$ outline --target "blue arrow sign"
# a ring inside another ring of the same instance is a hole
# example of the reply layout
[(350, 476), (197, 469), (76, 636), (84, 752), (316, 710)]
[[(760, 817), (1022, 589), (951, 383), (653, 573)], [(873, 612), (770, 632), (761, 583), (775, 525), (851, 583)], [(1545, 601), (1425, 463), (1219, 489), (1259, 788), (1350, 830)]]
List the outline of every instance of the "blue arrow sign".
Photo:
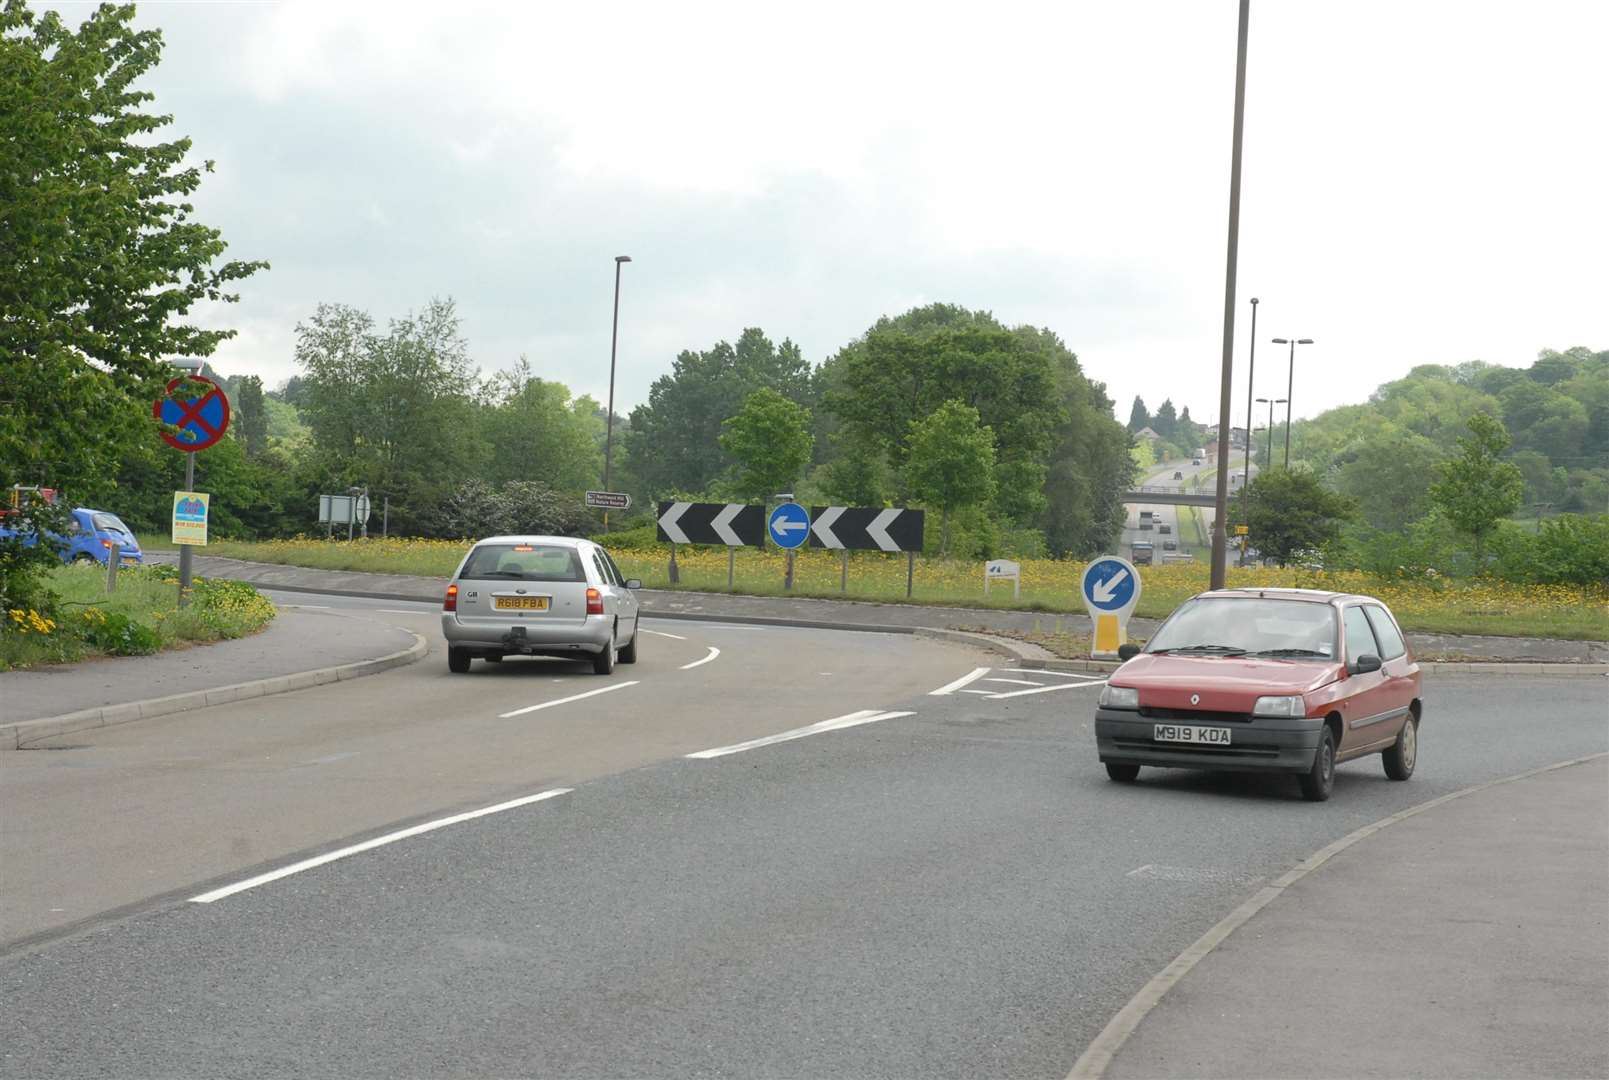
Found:
[(795, 503), (786, 503), (774, 508), (768, 520), (768, 529), (771, 540), (779, 547), (786, 549), (793, 549), (804, 545), (809, 535), (809, 513), (803, 505)]
[(1099, 558), (1088, 565), (1082, 579), (1082, 590), (1087, 605), (1093, 609), (1104, 612), (1117, 612), (1131, 606), (1137, 598), (1138, 583), (1133, 568), (1123, 560), (1107, 556)]

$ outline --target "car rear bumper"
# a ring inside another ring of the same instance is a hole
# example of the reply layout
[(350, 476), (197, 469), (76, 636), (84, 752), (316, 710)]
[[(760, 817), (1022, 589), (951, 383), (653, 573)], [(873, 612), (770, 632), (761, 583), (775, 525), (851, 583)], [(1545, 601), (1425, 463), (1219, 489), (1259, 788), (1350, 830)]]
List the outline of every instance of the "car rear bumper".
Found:
[(1095, 729), (1100, 760), (1106, 763), (1235, 771), (1307, 772), (1312, 766), (1323, 728), (1323, 719), (1258, 718), (1246, 723), (1222, 724), (1206, 723), (1194, 726), (1227, 727), (1233, 732), (1230, 746), (1187, 744), (1154, 741), (1153, 732), (1159, 721), (1128, 710), (1097, 709)]
[(472, 623), (461, 622), (455, 613), (443, 613), (441, 618), (442, 631), (450, 647), (465, 649), (474, 655), (525, 653), (536, 655), (598, 654), (611, 642), (613, 620), (602, 616), (589, 617), (582, 621), (547, 624), (534, 620), (491, 621), (478, 619)]

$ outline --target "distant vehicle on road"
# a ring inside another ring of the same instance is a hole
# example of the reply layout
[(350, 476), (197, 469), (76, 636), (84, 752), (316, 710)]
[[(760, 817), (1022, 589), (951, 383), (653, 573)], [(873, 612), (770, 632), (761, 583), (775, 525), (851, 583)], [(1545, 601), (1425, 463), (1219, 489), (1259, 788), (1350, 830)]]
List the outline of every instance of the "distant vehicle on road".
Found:
[(459, 566), (447, 586), (440, 622), (448, 644), (448, 668), (455, 673), (469, 672), (473, 658), (499, 663), (509, 655), (591, 659), (595, 673), (609, 675), (617, 663), (636, 663), (639, 603), (635, 595), (642, 582), (624, 577), (605, 549), (585, 539), (545, 536), (501, 536), (478, 541)]
[(1153, 565), (1154, 546), (1151, 542), (1137, 541), (1131, 544), (1131, 557), (1130, 561), (1136, 565)]
[(1407, 781), (1415, 769), (1422, 707), (1420, 670), (1387, 606), (1373, 597), (1295, 589), (1239, 589), (1202, 593), (1179, 606), (1141, 649), (1129, 644), (1119, 648), (1125, 662), (1110, 678), (1098, 702), (1096, 720), (1097, 752), (1113, 781), (1133, 782), (1142, 766), (1292, 773), (1308, 801), (1323, 801), (1331, 797), (1336, 763), (1380, 753), (1388, 778)]
[[(122, 566), (143, 564), (143, 553), (133, 532), (114, 513), (88, 508), (74, 508), (70, 513), (66, 535), (49, 537), (63, 562), (68, 564), (95, 562), (105, 565), (115, 552)], [(19, 535), (16, 530), (0, 525), (0, 540)], [(37, 539), (31, 534), (26, 534), (23, 542), (30, 547)]]
[(1177, 550), (1177, 541), (1171, 538), (1163, 541), (1163, 547), (1165, 551), (1173, 551)]
[(1163, 522), (1158, 525), (1157, 531), (1161, 534), (1165, 535), (1172, 533), (1172, 527), (1170, 523)]
[(1206, 452), (1205, 448), (1195, 448), (1192, 454), (1192, 465), (1201, 465), (1206, 456)]
[(1176, 470), (1173, 475), (1173, 479), (1183, 479), (1183, 475), (1182, 471)]

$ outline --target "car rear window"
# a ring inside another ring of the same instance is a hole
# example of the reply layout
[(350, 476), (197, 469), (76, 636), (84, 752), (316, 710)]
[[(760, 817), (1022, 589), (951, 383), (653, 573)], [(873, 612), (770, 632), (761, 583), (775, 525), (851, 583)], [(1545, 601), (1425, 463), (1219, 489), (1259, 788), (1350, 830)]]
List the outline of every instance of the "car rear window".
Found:
[(115, 531), (131, 535), (131, 530), (115, 515), (108, 513), (96, 513), (92, 515), (92, 526), (98, 531)]
[(1371, 605), (1365, 605), (1364, 610), (1380, 644), (1382, 660), (1394, 659), (1405, 654), (1406, 650), (1405, 642), (1391, 617), (1381, 608)]
[(551, 582), (585, 582), (586, 576), (578, 551), (573, 547), (554, 545), (508, 543), (477, 545), (459, 577), (466, 579), (516, 580)]

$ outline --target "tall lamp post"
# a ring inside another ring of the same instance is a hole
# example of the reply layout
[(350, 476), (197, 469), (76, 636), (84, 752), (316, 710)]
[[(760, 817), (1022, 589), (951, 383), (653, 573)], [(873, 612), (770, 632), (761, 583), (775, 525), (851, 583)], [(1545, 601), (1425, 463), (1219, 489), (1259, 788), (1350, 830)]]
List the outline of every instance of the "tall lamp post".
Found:
[(1288, 469), (1290, 452), (1290, 426), (1291, 410), (1288, 405), (1293, 395), (1294, 361), (1295, 347), (1299, 344), (1310, 344), (1314, 343), (1313, 339), (1304, 338), (1298, 339), (1273, 338), (1271, 343), (1282, 344), (1290, 344), (1290, 353), (1287, 398), (1283, 400), (1288, 404), (1285, 443), (1284, 467)]
[[(612, 454), (612, 428), (616, 357), (618, 333), (618, 322), (621, 270), (623, 264), (631, 261), (631, 256), (621, 255), (615, 257), (616, 269), (611, 346), (609, 394), (606, 417), (606, 435), (605, 464), (603, 478), (603, 489), (609, 492)], [(609, 532), (608, 513), (607, 508), (604, 513), (604, 532)]]
[(1287, 399), (1256, 398), (1256, 403), (1265, 403), (1269, 404), (1268, 439), (1268, 462), (1270, 469), (1272, 466), (1272, 450), (1274, 405), (1280, 403), (1287, 403)]
[(1230, 459), (1230, 422), (1232, 406), (1232, 366), (1238, 244), (1240, 193), (1249, 11), (1249, 0), (1239, 0), (1238, 12), (1237, 57), (1232, 139), (1223, 331), (1222, 337), (1218, 453), (1214, 504), (1215, 510), (1211, 540), (1210, 586), (1214, 589), (1224, 588), (1226, 576), (1227, 544), (1228, 463)]
[(1252, 451), (1251, 438), (1253, 395), (1254, 389), (1256, 322), (1258, 298), (1254, 297), (1250, 301), (1252, 310), (1251, 323), (1250, 354), (1248, 364), (1248, 427), (1246, 435), (1245, 458), (1242, 493), (1242, 516), (1244, 517), (1247, 499), (1246, 491), (1249, 486), (1249, 472)]

